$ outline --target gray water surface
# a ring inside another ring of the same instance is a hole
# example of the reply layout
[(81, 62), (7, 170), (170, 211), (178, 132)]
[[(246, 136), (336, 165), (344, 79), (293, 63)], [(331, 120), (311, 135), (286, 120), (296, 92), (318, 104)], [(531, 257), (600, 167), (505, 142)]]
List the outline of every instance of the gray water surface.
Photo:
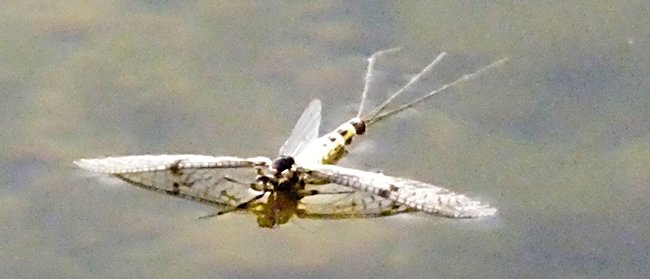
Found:
[[(10, 277), (49, 278), (184, 277), (304, 277), (499, 278), (503, 277), (624, 278), (646, 277), (649, 272), (650, 246), (650, 141), (649, 46), (650, 5), (641, 1), (578, 2), (522, 1), (511, 2), (453, 1), (244, 3), (239, 1), (154, 1), (68, 2), (8, 1), (0, 12), (3, 39), (0, 45), (0, 165), (3, 171), (0, 177), (0, 272)], [(363, 84), (367, 57), (377, 50), (401, 46), (402, 50), (379, 61), (377, 79), (371, 91), (371, 104), (377, 104), (444, 50), (450, 56), (404, 101), (502, 57), (510, 57), (510, 62), (375, 127), (355, 143), (343, 165), (426, 181), (485, 200), (499, 209), (497, 217), (474, 220), (453, 220), (418, 214), (359, 220), (294, 220), (275, 229), (259, 229), (253, 215), (233, 214), (207, 220), (196, 220), (214, 208), (137, 189), (113, 179), (99, 179), (73, 168), (74, 158), (161, 153), (196, 153), (209, 155), (274, 156), (307, 103), (316, 97), (323, 101), (323, 133), (355, 114)]]

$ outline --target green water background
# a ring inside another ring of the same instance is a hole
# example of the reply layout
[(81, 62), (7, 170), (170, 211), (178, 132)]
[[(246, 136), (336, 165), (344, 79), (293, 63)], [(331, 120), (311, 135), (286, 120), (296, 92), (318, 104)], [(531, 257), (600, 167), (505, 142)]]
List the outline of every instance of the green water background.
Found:
[[(5, 1), (0, 12), (0, 147), (0, 272), (6, 276), (31, 278), (148, 277), (371, 277), (446, 278), (559, 277), (583, 278), (646, 277), (650, 269), (650, 96), (649, 92), (650, 4), (643, 1), (403, 1), (285, 2), (195, 1)], [(403, 50), (381, 61), (371, 99), (377, 103), (444, 50), (450, 55), (412, 97), (499, 58), (510, 57), (509, 63), (458, 87), (401, 116), (377, 125), (352, 150), (343, 165), (413, 178), (445, 186), (489, 202), (500, 210), (497, 217), (477, 221), (451, 220), (417, 214), (365, 220), (317, 221), (296, 219), (275, 230), (260, 229), (251, 215), (235, 214), (205, 221), (194, 218), (214, 209), (136, 189), (114, 182), (87, 178), (70, 164), (75, 158), (150, 153), (196, 153), (212, 155), (274, 156), (304, 107), (314, 98), (323, 100), (323, 132), (354, 115), (363, 83), (365, 59), (376, 50), (400, 46)]]

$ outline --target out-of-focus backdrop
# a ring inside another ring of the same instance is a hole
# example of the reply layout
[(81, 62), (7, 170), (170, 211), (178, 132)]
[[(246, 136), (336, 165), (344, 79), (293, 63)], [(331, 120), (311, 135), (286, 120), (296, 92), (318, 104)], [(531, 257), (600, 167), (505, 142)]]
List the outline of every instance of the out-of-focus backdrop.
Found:
[[(333, 1), (311, 2), (175, 1), (5, 1), (0, 12), (0, 217), (0, 271), (4, 276), (33, 278), (206, 277), (343, 277), (472, 278), (535, 277), (632, 278), (647, 276), (650, 250), (650, 55), (650, 4), (643, 1), (518, 1), (497, 3), (481, 1)], [(358, 220), (293, 220), (275, 229), (260, 229), (251, 214), (232, 214), (206, 220), (195, 219), (214, 208), (137, 189), (111, 179), (97, 179), (73, 168), (72, 161), (81, 157), (157, 153), (195, 153), (213, 155), (274, 156), (310, 99), (323, 100), (323, 132), (356, 114), (368, 55), (393, 46), (403, 50), (380, 58), (369, 101), (376, 105), (444, 50), (450, 54), (404, 101), (500, 58), (509, 56), (510, 62), (435, 97), (416, 109), (377, 125), (355, 144), (343, 165), (427, 181), (485, 200), (499, 209), (497, 217), (477, 220), (453, 220), (417, 214)]]

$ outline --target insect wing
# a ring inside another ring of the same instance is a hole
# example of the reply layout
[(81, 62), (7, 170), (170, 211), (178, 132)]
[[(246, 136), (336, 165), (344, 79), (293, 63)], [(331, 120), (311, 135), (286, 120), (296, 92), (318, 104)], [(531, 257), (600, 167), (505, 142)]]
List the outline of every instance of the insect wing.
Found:
[(314, 165), (302, 170), (312, 177), (318, 179), (324, 179), (330, 182), (345, 186), (387, 199), (410, 208), (432, 214), (453, 218), (472, 218), (495, 215), (496, 210), (488, 205), (451, 191), (434, 185), (414, 180), (388, 176), (382, 174), (352, 169), (331, 165)]
[(321, 122), (321, 101), (314, 98), (303, 112), (300, 118), (294, 127), (292, 133), (279, 150), (279, 154), (282, 155), (295, 156), (304, 148), (306, 143), (314, 139), (318, 138), (320, 122)]
[(305, 218), (339, 219), (348, 218), (364, 218), (386, 216), (412, 211), (415, 211), (405, 206), (398, 203), (366, 192), (356, 191), (350, 188), (334, 184), (327, 184), (325, 185), (307, 185), (305, 189), (311, 189), (318, 190), (319, 194), (302, 198), (300, 204), (300, 208), (303, 212)]
[(74, 162), (79, 168), (89, 171), (113, 175), (131, 184), (142, 188), (196, 201), (224, 206), (234, 206), (255, 196), (261, 192), (250, 189), (250, 184), (233, 182), (223, 176), (224, 170), (233, 171), (237, 169), (248, 172), (248, 179), (253, 180), (255, 176), (255, 171), (252, 167), (267, 167), (270, 163), (270, 159), (262, 157), (245, 159), (234, 157), (217, 157), (197, 155), (144, 155), (140, 156), (111, 157), (95, 159), (81, 159)]

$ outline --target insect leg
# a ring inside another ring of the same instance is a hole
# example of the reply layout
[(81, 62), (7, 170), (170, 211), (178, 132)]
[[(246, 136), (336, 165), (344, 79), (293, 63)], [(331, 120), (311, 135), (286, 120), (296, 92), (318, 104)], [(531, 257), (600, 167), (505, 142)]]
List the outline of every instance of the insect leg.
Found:
[(266, 191), (254, 197), (249, 200), (239, 204), (237, 206), (225, 209), (217, 212), (202, 216), (198, 217), (198, 219), (205, 219), (222, 215), (232, 212), (240, 210), (246, 210), (250, 204), (258, 200), (263, 197), (266, 193)]
[(319, 195), (327, 195), (346, 194), (351, 194), (355, 192), (355, 191), (352, 190), (348, 191), (336, 191), (332, 192), (315, 190), (315, 189), (304, 189), (299, 191), (299, 195), (302, 197), (308, 196)]

